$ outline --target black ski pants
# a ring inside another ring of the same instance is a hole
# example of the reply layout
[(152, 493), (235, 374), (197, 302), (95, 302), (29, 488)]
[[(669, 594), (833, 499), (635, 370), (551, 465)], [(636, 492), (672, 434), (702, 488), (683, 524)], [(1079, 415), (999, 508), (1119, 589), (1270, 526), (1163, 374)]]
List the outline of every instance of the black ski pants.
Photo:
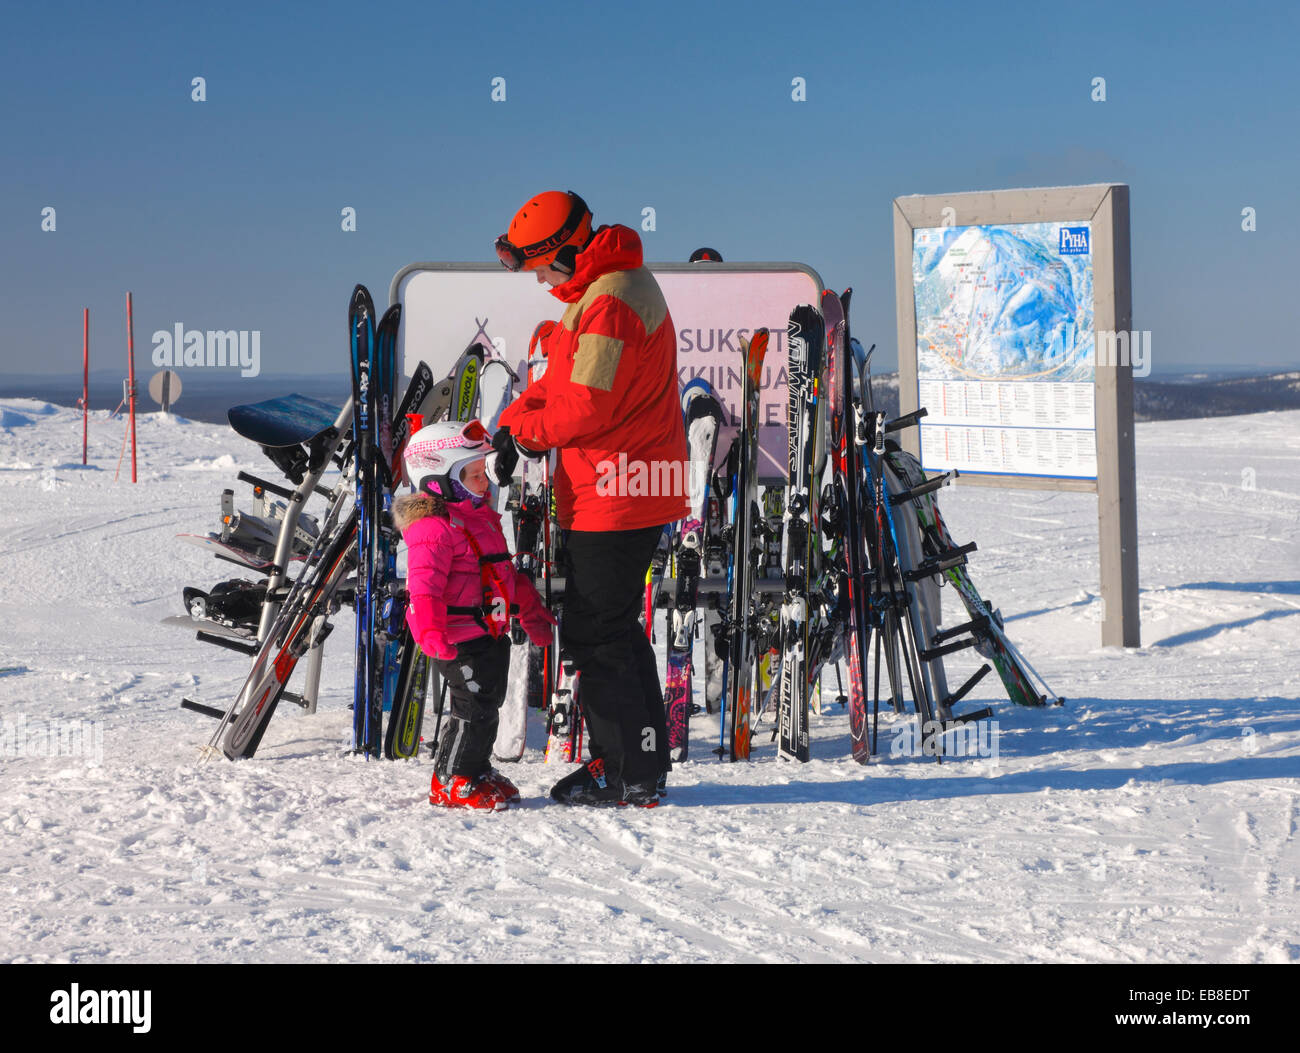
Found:
[(578, 699), (587, 722), (592, 755), (603, 760), (608, 774), (627, 783), (655, 782), (669, 768), (668, 743), (662, 689), (654, 652), (639, 619), (644, 606), (645, 576), (663, 530), (662, 526), (623, 531), (568, 531), (565, 560), (566, 583), (561, 625), (561, 645), (579, 670)]
[(435, 665), (446, 684), (449, 697), (435, 760), (435, 772), (443, 784), (459, 774), (473, 779), (491, 770), (491, 756), (498, 729), (500, 708), (505, 698), (511, 641), (508, 634), (499, 638), (484, 635), (456, 644), (456, 657), (449, 660), (435, 660)]

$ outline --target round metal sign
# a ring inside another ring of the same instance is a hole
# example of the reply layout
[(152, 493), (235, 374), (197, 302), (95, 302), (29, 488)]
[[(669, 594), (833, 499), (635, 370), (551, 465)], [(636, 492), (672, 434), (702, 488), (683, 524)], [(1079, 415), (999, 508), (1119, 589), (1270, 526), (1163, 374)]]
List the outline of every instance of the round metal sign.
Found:
[(160, 404), (165, 413), (178, 398), (182, 388), (180, 376), (175, 372), (170, 370), (161, 370), (150, 379), (148, 387), (149, 394), (154, 401)]

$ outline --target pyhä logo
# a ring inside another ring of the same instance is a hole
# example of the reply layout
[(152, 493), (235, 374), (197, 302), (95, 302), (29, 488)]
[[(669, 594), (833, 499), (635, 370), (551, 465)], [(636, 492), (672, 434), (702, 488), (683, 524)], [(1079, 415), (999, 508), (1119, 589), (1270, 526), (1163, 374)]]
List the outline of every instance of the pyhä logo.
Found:
[(82, 991), (77, 983), (72, 983), (69, 990), (56, 990), (51, 995), (50, 1021), (55, 1024), (130, 1024), (134, 1033), (148, 1033), (151, 1028), (151, 990), (137, 991), (124, 990), (112, 991), (90, 990)]
[(1090, 250), (1089, 241), (1089, 227), (1063, 227), (1059, 228), (1059, 254), (1063, 255), (1076, 254), (1089, 254)]

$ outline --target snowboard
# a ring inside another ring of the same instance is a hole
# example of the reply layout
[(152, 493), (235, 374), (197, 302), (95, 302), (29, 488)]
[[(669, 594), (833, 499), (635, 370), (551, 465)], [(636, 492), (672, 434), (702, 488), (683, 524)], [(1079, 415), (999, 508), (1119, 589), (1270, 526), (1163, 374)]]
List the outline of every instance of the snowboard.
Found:
[(311, 397), (296, 393), (251, 404), (232, 407), (228, 412), (229, 423), (237, 434), (262, 446), (275, 447), (288, 447), (308, 442), (334, 425), (342, 408)]

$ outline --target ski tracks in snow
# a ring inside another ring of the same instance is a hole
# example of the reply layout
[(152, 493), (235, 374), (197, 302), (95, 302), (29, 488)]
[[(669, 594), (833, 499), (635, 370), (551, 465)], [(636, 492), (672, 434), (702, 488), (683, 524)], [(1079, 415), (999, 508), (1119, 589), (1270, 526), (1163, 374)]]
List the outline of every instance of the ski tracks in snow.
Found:
[[(156, 622), (181, 611), (179, 590), (238, 574), (171, 535), (215, 529), (220, 488), (233, 485), (237, 461), (270, 474), (225, 428), (141, 420), (142, 483), (111, 482), (123, 423), (100, 424), (96, 472), (66, 466), (80, 415), (0, 402), (6, 416), (33, 420), (0, 434), (1, 483), (23, 493), (4, 518), (0, 611), (9, 632), (0, 664), (19, 670), (0, 679), (3, 718), (33, 727), (93, 723), (102, 730), (102, 757), (55, 755), (49, 737), (13, 742), (0, 765), (0, 960), (43, 961), (1134, 961), (1292, 961), (1297, 960), (1297, 812), (1300, 718), (1292, 616), (1299, 602), (1293, 462), (1263, 456), (1293, 431), (1300, 414), (1259, 416), (1186, 459), (1198, 431), (1190, 424), (1138, 426), (1144, 648), (1100, 649), (1095, 496), (1014, 494), (960, 486), (940, 496), (955, 537), (981, 543), (971, 574), (1008, 619), (1008, 632), (1068, 703), (1063, 709), (1018, 710), (988, 676), (961, 707), (994, 706), (999, 754), (934, 760), (894, 752), (910, 722), (882, 714), (879, 758), (864, 769), (847, 760), (847, 716), (832, 704), (814, 722), (810, 764), (777, 764), (763, 728), (751, 764), (715, 762), (716, 717), (692, 720), (693, 760), (675, 770), (666, 803), (654, 811), (562, 809), (546, 793), (566, 769), (540, 763), (536, 715), (524, 763), (504, 767), (526, 796), (522, 807), (490, 815), (431, 809), (426, 800), (430, 763), (369, 763), (344, 753), (350, 727), (352, 621), (344, 611), (327, 646), (318, 715), (282, 706), (253, 762), (195, 762), (215, 725), (177, 707), (183, 694), (223, 708), (242, 684), (248, 660)], [(975, 659), (956, 655), (948, 680), (959, 683)], [(1241, 491), (1242, 468), (1255, 467), (1258, 491)]]

